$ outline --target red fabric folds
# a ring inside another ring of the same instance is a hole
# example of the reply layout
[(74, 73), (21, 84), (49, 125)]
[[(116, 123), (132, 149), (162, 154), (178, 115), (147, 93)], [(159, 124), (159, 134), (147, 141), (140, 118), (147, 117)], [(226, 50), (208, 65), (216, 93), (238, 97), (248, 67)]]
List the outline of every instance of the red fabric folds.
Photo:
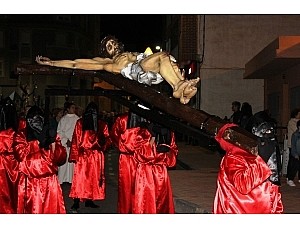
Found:
[[(74, 198), (78, 198), (83, 201), (87, 199), (94, 200), (100, 200), (105, 199), (105, 185), (104, 162), (104, 156), (103, 152), (111, 145), (111, 140), (109, 134), (108, 127), (106, 123), (100, 120), (98, 122), (98, 132), (91, 130), (82, 131), (82, 119), (79, 119), (77, 122), (73, 133), (72, 142), (70, 153), (69, 162), (75, 162), (74, 173), (73, 180), (69, 197)], [(103, 138), (105, 139), (105, 144), (101, 145), (100, 144)]]
[(16, 134), (14, 146), (19, 162), (19, 166), (20, 178), (18, 186), (18, 206), (17, 213), (47, 214), (66, 213), (64, 203), (61, 187), (60, 187), (57, 176), (58, 165), (66, 162), (66, 150), (61, 144), (59, 136), (57, 136), (55, 143), (51, 144), (49, 151), (39, 147), (39, 143), (37, 140), (27, 141), (24, 132), (20, 132)]
[[(156, 150), (156, 145), (150, 143), (151, 135), (147, 129), (136, 127), (137, 128), (126, 129), (127, 120), (127, 116), (123, 116), (116, 120), (112, 135), (115, 139), (114, 140), (119, 147), (121, 153), (119, 167), (119, 201), (118, 208), (120, 213), (174, 213), (174, 207), (172, 191), (170, 181), (168, 174), (167, 168), (175, 166), (178, 149), (175, 140), (174, 133), (172, 133), (172, 140), (170, 146), (170, 151), (167, 153), (158, 153)], [(127, 202), (131, 200), (131, 204)]]
[(126, 130), (127, 126), (128, 115), (125, 114), (118, 117), (112, 127), (111, 134), (111, 138), (114, 145), (118, 148), (120, 152), (119, 161), (119, 166), (118, 189), (118, 213), (127, 214), (132, 213), (132, 204), (134, 196), (134, 183), (136, 166), (136, 162), (133, 158), (134, 149), (133, 147), (129, 150), (126, 149), (130, 143), (124, 144), (123, 141), (126, 140), (130, 141), (130, 139), (123, 138), (121, 142), (122, 133), (123, 135)]
[(220, 164), (220, 169), (217, 180), (217, 187), (213, 209), (213, 213), (231, 213), (235, 214), (250, 213), (283, 213), (283, 208), (279, 186), (272, 184), (267, 178), (272, 174), (270, 169), (260, 156), (256, 156), (230, 143), (223, 139), (223, 135), (226, 129), (237, 125), (233, 124), (227, 124), (221, 128), (215, 138), (220, 144), (220, 145), (226, 152)]
[(18, 169), (18, 163), (16, 159), (15, 160), (15, 155), (13, 149), (14, 134), (15, 134), (14, 130), (10, 128), (10, 129), (0, 131), (0, 189), (0, 214), (17, 213), (17, 191)]

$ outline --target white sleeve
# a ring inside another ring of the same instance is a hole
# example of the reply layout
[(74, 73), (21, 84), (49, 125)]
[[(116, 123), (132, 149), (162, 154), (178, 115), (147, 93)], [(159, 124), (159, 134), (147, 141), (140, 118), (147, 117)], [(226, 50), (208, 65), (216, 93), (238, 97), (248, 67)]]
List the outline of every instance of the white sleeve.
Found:
[(63, 131), (64, 125), (64, 118), (63, 118), (59, 121), (57, 129), (57, 134), (60, 136), (62, 145), (65, 146), (68, 140), (67, 136), (66, 135), (64, 129)]

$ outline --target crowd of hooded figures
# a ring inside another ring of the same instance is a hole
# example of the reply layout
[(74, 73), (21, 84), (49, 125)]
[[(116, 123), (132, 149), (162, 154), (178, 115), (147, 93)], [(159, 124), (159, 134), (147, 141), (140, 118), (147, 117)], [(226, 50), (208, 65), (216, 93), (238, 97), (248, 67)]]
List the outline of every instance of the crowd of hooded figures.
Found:
[[(105, 199), (106, 186), (104, 154), (112, 146), (117, 148), (119, 152), (118, 200), (117, 212), (126, 214), (159, 213), (175, 213), (172, 190), (168, 173), (168, 169), (175, 166), (178, 152), (174, 131), (153, 121), (147, 120), (129, 109), (128, 112), (114, 116), (108, 122), (99, 111), (99, 107), (95, 102), (91, 102), (78, 114), (74, 103), (67, 102), (63, 109), (54, 109), (51, 118), (45, 116), (45, 112), (39, 106), (28, 106), (22, 116), (18, 118), (14, 102), (9, 97), (0, 101), (0, 179), (1, 183), (0, 196), (0, 213), (53, 214), (66, 212), (61, 186), (64, 181), (71, 184), (69, 196), (74, 201), (70, 210), (74, 213), (78, 213), (80, 202), (84, 202), (86, 207), (99, 208), (93, 201)], [(280, 190), (280, 158), (274, 123), (265, 110), (252, 115), (252, 110), (246, 107), (248, 111), (248, 118), (236, 118), (237, 113), (233, 114), (231, 122), (225, 123), (217, 133), (215, 139), (219, 144), (224, 153), (220, 164), (215, 197), (212, 208), (212, 213), (283, 213), (283, 208)], [(239, 126), (246, 129), (251, 123), (251, 132), (257, 137), (257, 149), (248, 151), (231, 141), (231, 128)], [(298, 146), (293, 144), (299, 137), (300, 122), (295, 124), (298, 130), (292, 138), (292, 150), (297, 150)], [(300, 113), (298, 109), (293, 114), (293, 118), (298, 118)], [(293, 179), (295, 175), (291, 172), (288, 181)], [(292, 152), (291, 155), (297, 159), (298, 155)], [(239, 119), (240, 123), (234, 123), (235, 119)]]
[(79, 117), (76, 113), (76, 107), (74, 103), (66, 102), (65, 107), (53, 109), (51, 118), (46, 118), (44, 110), (37, 106), (27, 106), (22, 116), (17, 116), (15, 104), (10, 98), (1, 99), (0, 108), (0, 178), (1, 182), (0, 197), (0, 213), (53, 214), (66, 212), (61, 186), (63, 182), (71, 183), (69, 197), (75, 201), (70, 209), (74, 213), (78, 212), (80, 202), (85, 202), (85, 207), (98, 208), (93, 200), (104, 200), (106, 183), (104, 168), (104, 154), (112, 145), (120, 149), (119, 166), (119, 171), (118, 213), (175, 213), (171, 186), (167, 170), (170, 167), (175, 166), (178, 151), (175, 141), (174, 132), (160, 125), (144, 119), (130, 111), (116, 117), (110, 114), (110, 122), (100, 114), (98, 105), (94, 102), (90, 102)]

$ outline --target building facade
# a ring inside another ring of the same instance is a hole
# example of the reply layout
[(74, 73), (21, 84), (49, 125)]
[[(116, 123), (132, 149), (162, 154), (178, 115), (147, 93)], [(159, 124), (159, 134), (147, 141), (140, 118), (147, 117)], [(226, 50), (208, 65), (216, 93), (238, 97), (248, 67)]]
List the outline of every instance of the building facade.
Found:
[[(300, 34), (300, 15), (167, 15), (166, 45), (166, 49), (172, 53), (178, 60), (179, 63), (184, 64), (191, 60), (196, 60), (199, 64), (198, 75), (201, 79), (198, 93), (191, 105), (212, 114), (223, 118), (232, 114), (231, 107), (232, 101), (247, 102), (251, 104), (254, 113), (266, 109), (275, 109), (267, 106), (273, 102), (267, 102), (265, 90), (266, 86), (266, 81), (262, 78), (244, 79), (245, 64), (249, 61), (270, 43), (280, 36), (289, 35), (296, 36)], [(287, 124), (275, 112), (274, 115), (280, 125)], [(291, 93), (298, 94), (298, 90), (294, 89)], [(297, 80), (294, 76), (298, 77), (295, 73), (292, 80)], [(271, 84), (267, 83), (270, 89)], [(291, 102), (297, 102), (293, 99)]]
[(244, 78), (247, 79), (263, 79), (265, 83), (264, 90), (264, 95), (265, 99), (264, 104), (281, 126), (286, 126), (290, 118), (291, 111), (296, 108), (300, 108), (300, 79), (299, 75), (300, 71), (300, 36), (279, 36), (258, 53), (246, 64)]
[[(42, 76), (36, 75), (24, 76), (19, 76), (14, 73), (16, 63), (31, 64), (35, 64), (35, 57), (38, 55), (46, 56), (52, 59), (64, 59), (87, 58), (97, 55), (100, 36), (100, 15), (0, 15), (0, 92), (3, 97), (6, 97), (13, 93), (20, 97), (19, 106), (31, 105), (36, 104), (44, 108), (45, 100), (44, 93), (45, 89), (58, 88), (91, 89), (93, 86), (94, 79), (88, 77), (82, 78), (71, 75), (69, 77), (63, 76)], [(52, 96), (50, 103), (50, 108), (57, 107), (62, 107), (66, 99), (66, 96)], [(77, 104), (85, 104), (89, 98), (81, 97), (68, 97)]]

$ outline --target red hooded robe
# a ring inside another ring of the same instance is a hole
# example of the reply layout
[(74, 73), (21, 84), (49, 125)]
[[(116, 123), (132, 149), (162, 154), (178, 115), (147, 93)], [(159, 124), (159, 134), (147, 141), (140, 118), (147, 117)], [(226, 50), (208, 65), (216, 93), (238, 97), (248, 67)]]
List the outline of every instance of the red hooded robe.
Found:
[(213, 213), (220, 214), (244, 214), (283, 213), (283, 208), (279, 186), (273, 184), (267, 179), (271, 174), (271, 170), (260, 156), (256, 156), (230, 143), (223, 139), (223, 134), (226, 129), (237, 125), (233, 124), (225, 124), (219, 131), (215, 138), (220, 144), (220, 145), (226, 152), (220, 164), (220, 169), (217, 180), (217, 188), (213, 208)]
[(12, 144), (13, 144), (15, 131), (11, 128), (0, 131), (0, 189), (0, 214), (15, 213), (17, 212), (17, 191), (18, 169), (18, 163), (15, 156)]
[(47, 214), (66, 213), (62, 191), (57, 176), (58, 167), (66, 162), (66, 149), (61, 144), (59, 136), (56, 137), (55, 143), (51, 144), (49, 150), (39, 147), (39, 143), (38, 140), (27, 141), (26, 136), (24, 131), (20, 131), (16, 136), (14, 146), (19, 164), (19, 171), (20, 179), (18, 185), (18, 206), (17, 213), (42, 214)]
[[(167, 168), (172, 167), (176, 165), (176, 158), (178, 153), (178, 149), (175, 140), (174, 132), (171, 133), (171, 142), (169, 146), (170, 150), (166, 153), (157, 153), (155, 144), (151, 145), (150, 141), (152, 137), (150, 133), (147, 129), (138, 127), (126, 129), (127, 121), (127, 117), (119, 117), (115, 125), (119, 125), (119, 129), (126, 130), (121, 134), (119, 134), (119, 140), (117, 143), (119, 146), (120, 152), (124, 154), (124, 159), (120, 157), (119, 171), (119, 183), (123, 183), (122, 188), (119, 188), (119, 194), (124, 198), (119, 198), (119, 206), (132, 206), (126, 209), (134, 213), (175, 213), (172, 190), (168, 173)], [(116, 132), (117, 127), (113, 127), (114, 135), (118, 135)], [(131, 204), (126, 203), (126, 201), (131, 201)], [(119, 208), (120, 212), (125, 208)]]
[[(69, 162), (75, 162), (73, 180), (69, 197), (74, 198), (78, 198), (83, 201), (87, 199), (92, 200), (101, 200), (105, 199), (105, 186), (104, 163), (104, 156), (103, 152), (107, 150), (111, 144), (111, 140), (109, 136), (108, 125), (104, 122), (98, 119), (98, 131), (89, 130), (83, 131), (82, 128), (82, 119), (77, 120), (73, 134), (71, 147), (70, 152)], [(99, 144), (102, 139), (106, 143), (102, 145)]]

